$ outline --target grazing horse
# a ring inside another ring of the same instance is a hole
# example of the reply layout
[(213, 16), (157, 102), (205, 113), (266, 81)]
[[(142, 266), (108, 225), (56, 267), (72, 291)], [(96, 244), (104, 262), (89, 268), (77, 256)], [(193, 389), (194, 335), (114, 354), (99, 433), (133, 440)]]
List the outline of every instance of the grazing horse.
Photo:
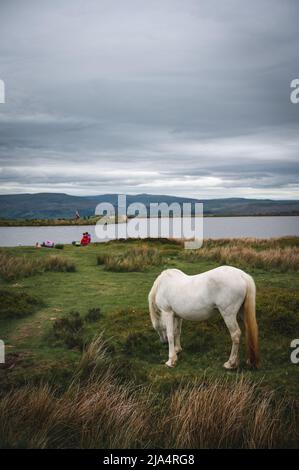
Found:
[(239, 269), (229, 266), (222, 266), (203, 273), (190, 276), (177, 269), (167, 269), (158, 276), (153, 285), (148, 297), (150, 315), (153, 326), (159, 335), (161, 341), (169, 344), (169, 358), (166, 364), (169, 368), (175, 366), (177, 359), (177, 355), (182, 349), (180, 343), (182, 320), (202, 321), (211, 318), (215, 312), (219, 311), (230, 333), (232, 344), (231, 354), (228, 361), (223, 364), (225, 369), (236, 369), (239, 364), (239, 345), (241, 333), (237, 320), (237, 315), (240, 310), (244, 312), (244, 318), (247, 342), (248, 364), (257, 368), (259, 363), (258, 340), (258, 329), (256, 321), (255, 302), (256, 291), (254, 281), (251, 276)]

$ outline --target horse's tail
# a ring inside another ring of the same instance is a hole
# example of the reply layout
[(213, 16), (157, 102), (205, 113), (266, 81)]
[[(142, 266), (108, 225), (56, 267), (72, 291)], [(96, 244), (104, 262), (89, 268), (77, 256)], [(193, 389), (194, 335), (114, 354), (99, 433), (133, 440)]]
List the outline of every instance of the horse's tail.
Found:
[(249, 364), (256, 369), (259, 365), (260, 359), (259, 355), (258, 332), (258, 326), (256, 320), (256, 289), (254, 281), (252, 277), (248, 275), (246, 278), (247, 282), (247, 289), (245, 298), (244, 303), (244, 318), (246, 334), (247, 351), (248, 359)]
[(148, 297), (149, 306), (149, 310), (152, 323), (155, 329), (159, 319), (158, 309), (156, 303), (156, 294), (159, 283), (160, 277), (159, 275), (154, 282)]

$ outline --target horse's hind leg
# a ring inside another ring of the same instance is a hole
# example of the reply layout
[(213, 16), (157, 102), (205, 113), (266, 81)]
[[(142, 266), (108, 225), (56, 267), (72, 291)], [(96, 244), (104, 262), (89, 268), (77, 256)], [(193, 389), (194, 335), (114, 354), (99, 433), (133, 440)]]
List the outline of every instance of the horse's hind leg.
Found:
[(224, 363), (224, 368), (229, 369), (234, 369), (238, 367), (239, 363), (239, 348), (241, 333), (236, 317), (238, 312), (229, 313), (229, 314), (225, 311), (220, 310), (221, 314), (230, 333), (231, 338), (232, 342), (232, 347), (230, 356), (227, 362)]
[(178, 317), (174, 317), (174, 335), (175, 351), (176, 353), (180, 353), (182, 350), (181, 344), (180, 341), (181, 331), (182, 323), (182, 319)]
[(169, 347), (169, 358), (166, 364), (169, 367), (174, 367), (176, 363), (177, 359), (177, 354), (175, 350), (175, 326), (174, 315), (172, 311), (164, 312), (163, 310), (162, 314), (165, 322), (168, 341)]

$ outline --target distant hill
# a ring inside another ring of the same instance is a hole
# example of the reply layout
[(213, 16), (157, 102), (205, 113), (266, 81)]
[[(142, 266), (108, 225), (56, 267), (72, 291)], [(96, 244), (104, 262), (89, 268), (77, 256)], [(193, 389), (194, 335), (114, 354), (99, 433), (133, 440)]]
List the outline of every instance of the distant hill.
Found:
[[(109, 202), (116, 206), (118, 194), (107, 194), (95, 196), (73, 196), (61, 193), (39, 193), (37, 194), (28, 194), (0, 195), (0, 218), (6, 218), (13, 219), (20, 218), (24, 219), (65, 218), (73, 218), (77, 209), (82, 217), (94, 215), (96, 205), (101, 202)], [(203, 200), (171, 196), (145, 194), (127, 195), (127, 205), (136, 202), (142, 202), (148, 207), (150, 203), (156, 203), (165, 202), (169, 204), (175, 202), (181, 204), (184, 202), (204, 202), (204, 215), (215, 216), (278, 215), (299, 215), (299, 201), (293, 200), (281, 201), (266, 199), (256, 199), (234, 198), (212, 199)]]

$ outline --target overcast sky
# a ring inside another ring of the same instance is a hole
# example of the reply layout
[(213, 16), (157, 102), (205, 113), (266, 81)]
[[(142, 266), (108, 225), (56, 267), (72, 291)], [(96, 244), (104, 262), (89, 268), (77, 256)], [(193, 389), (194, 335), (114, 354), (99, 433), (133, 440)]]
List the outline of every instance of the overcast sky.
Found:
[(0, 77), (6, 84), (6, 104), (0, 104), (0, 193), (43, 192), (64, 192), (77, 195), (100, 194), (110, 192), (170, 194), (205, 198), (234, 196), (283, 199), (289, 198), (298, 199), (299, 106), (290, 102), (290, 82), (299, 76), (299, 4), (298, 0), (185, 0), (0, 0)]

